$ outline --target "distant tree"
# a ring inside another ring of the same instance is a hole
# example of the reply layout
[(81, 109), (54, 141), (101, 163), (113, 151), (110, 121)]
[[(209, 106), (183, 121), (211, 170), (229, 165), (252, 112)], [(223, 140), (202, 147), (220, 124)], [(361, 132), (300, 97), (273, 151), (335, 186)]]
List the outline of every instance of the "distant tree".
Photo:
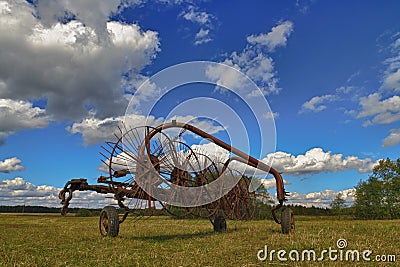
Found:
[[(271, 195), (267, 190), (267, 187), (263, 184), (262, 184), (257, 188), (256, 193), (256, 209), (254, 214), (254, 218), (257, 219), (263, 219), (272, 218), (271, 212), (272, 206), (275, 203)], [(252, 179), (256, 179), (258, 178), (254, 178)]]
[(269, 205), (273, 205), (274, 203), (274, 201), (271, 195), (267, 190), (267, 187), (263, 184), (261, 184), (257, 189), (256, 191), (257, 199), (258, 202)]
[(330, 204), (330, 208), (331, 208), (333, 214), (337, 215), (341, 215), (342, 214), (342, 210), (346, 207), (345, 200), (342, 193), (338, 193), (335, 197)]
[(81, 208), (77, 211), (76, 216), (79, 217), (88, 217), (92, 216), (92, 214), (90, 210), (82, 208)]
[(354, 206), (355, 217), (363, 219), (391, 219), (400, 218), (400, 159), (393, 161), (388, 159), (384, 160), (381, 160), (378, 165), (374, 167), (372, 175), (365, 181), (360, 181), (356, 187), (356, 200)]

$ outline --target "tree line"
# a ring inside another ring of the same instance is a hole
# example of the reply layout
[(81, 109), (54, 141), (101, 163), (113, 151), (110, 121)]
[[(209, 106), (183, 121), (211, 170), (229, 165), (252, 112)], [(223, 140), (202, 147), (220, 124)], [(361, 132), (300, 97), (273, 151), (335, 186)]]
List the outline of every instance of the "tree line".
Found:
[[(343, 196), (339, 193), (331, 203), (329, 208), (311, 207), (307, 207), (299, 205), (289, 205), (295, 215), (310, 215), (315, 216), (338, 215), (351, 215), (358, 219), (400, 219), (400, 158), (394, 161), (387, 159), (381, 160), (377, 166), (375, 166), (372, 173), (367, 180), (359, 182), (355, 187), (355, 203), (349, 207), (346, 206)], [(255, 219), (267, 219), (271, 218), (271, 209), (273, 205), (272, 199), (265, 188), (259, 188), (258, 193), (264, 197), (257, 199), (257, 206), (254, 216)], [(7, 213), (59, 213), (61, 208), (53, 208), (38, 206), (0, 206), (0, 212)], [(94, 209), (72, 208), (68, 211), (79, 216), (97, 216), (101, 209)], [(142, 210), (135, 211), (136, 212), (145, 215), (146, 211)], [(165, 212), (162, 212), (158, 215), (171, 215)]]
[[(15, 206), (0, 206), (0, 213), (60, 213), (61, 208), (54, 207), (36, 206), (22, 205), (19, 205)], [(71, 213), (78, 213), (79, 210), (82, 210), (82, 208), (70, 208), (69, 211)], [(93, 212), (98, 212), (99, 215), (100, 213), (100, 209), (87, 209)]]
[[(60, 213), (60, 208), (54, 208), (39, 206), (0, 206), (0, 213)], [(311, 215), (318, 216), (335, 215), (330, 209), (326, 208), (314, 207), (308, 207), (297, 205), (289, 205), (296, 215)], [(271, 212), (272, 204), (258, 203), (254, 215), (253, 219), (271, 219)], [(101, 209), (77, 208), (70, 208), (68, 213), (74, 214), (81, 217), (94, 216), (99, 216)], [(132, 212), (136, 215), (140, 215), (145, 216), (148, 214), (148, 210), (137, 210)], [(154, 215), (166, 216), (170, 216), (171, 214), (167, 212), (159, 212)], [(119, 213), (123, 213), (122, 209)]]

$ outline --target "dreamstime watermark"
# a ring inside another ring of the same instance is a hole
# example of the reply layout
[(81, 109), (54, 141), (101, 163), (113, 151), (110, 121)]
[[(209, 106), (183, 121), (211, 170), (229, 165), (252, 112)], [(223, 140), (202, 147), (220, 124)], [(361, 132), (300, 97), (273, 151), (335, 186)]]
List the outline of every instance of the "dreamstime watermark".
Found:
[(355, 249), (347, 249), (348, 244), (346, 239), (338, 239), (334, 248), (330, 247), (327, 249), (323, 249), (319, 251), (312, 249), (306, 249), (301, 251), (293, 249), (289, 251), (281, 249), (282, 250), (268, 250), (268, 246), (265, 245), (264, 249), (258, 251), (257, 256), (258, 260), (263, 261), (273, 261), (277, 260), (283, 262), (294, 261), (292, 262), (305, 261), (343, 261), (356, 262), (360, 261), (371, 262), (396, 262), (396, 255), (392, 254), (381, 254), (373, 255), (373, 251), (370, 249), (362, 250), (362, 251)]

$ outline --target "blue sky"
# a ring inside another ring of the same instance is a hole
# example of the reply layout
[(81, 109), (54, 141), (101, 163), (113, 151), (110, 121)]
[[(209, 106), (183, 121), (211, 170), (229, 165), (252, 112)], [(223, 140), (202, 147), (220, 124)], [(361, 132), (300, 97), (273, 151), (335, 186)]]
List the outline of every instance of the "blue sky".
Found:
[[(196, 60), (222, 62), (233, 66), (249, 76), (264, 92), (275, 118), (277, 142), (274, 167), (283, 172), (289, 191), (294, 192), (293, 202), (300, 203), (324, 204), (340, 191), (344, 191), (350, 202), (353, 196), (351, 189), (361, 180), (366, 179), (375, 162), (382, 158), (398, 159), (400, 139), (400, 21), (398, 17), (399, 1), (333, 1), (228, 1), (134, 1), (126, 0), (68, 2), (0, 0), (0, 140), (0, 186), (3, 192), (0, 202), (8, 204), (43, 185), (50, 189), (42, 193), (48, 197), (38, 200), (50, 206), (55, 191), (71, 178), (86, 177), (93, 183), (99, 174), (101, 143), (111, 137), (116, 124), (124, 114), (127, 104), (127, 93), (134, 93), (142, 81), (162, 70), (176, 64)], [(216, 96), (212, 88), (195, 88), (182, 95), (182, 99), (198, 96)], [(268, 67), (260, 67), (267, 62)]]

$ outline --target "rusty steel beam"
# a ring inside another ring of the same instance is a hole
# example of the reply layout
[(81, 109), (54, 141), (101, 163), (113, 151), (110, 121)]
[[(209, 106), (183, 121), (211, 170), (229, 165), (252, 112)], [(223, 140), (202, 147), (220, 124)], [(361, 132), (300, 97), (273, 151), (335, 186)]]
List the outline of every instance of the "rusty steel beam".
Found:
[[(111, 188), (110, 186), (100, 185), (90, 185), (87, 183), (87, 179), (73, 179), (67, 182), (63, 189), (59, 193), (59, 199), (61, 199), (61, 204), (63, 204), (62, 211), (61, 213), (64, 215), (68, 212), (68, 207), (74, 191), (94, 191), (101, 194), (109, 194), (107, 193), (115, 194), (116, 199), (119, 200), (125, 197), (138, 199), (155, 201), (156, 199), (150, 196), (137, 185), (136, 184), (132, 187), (129, 188), (121, 186), (117, 187), (117, 189)], [(99, 180), (101, 181), (105, 177), (100, 175)], [(118, 184), (117, 182), (114, 183)]]

